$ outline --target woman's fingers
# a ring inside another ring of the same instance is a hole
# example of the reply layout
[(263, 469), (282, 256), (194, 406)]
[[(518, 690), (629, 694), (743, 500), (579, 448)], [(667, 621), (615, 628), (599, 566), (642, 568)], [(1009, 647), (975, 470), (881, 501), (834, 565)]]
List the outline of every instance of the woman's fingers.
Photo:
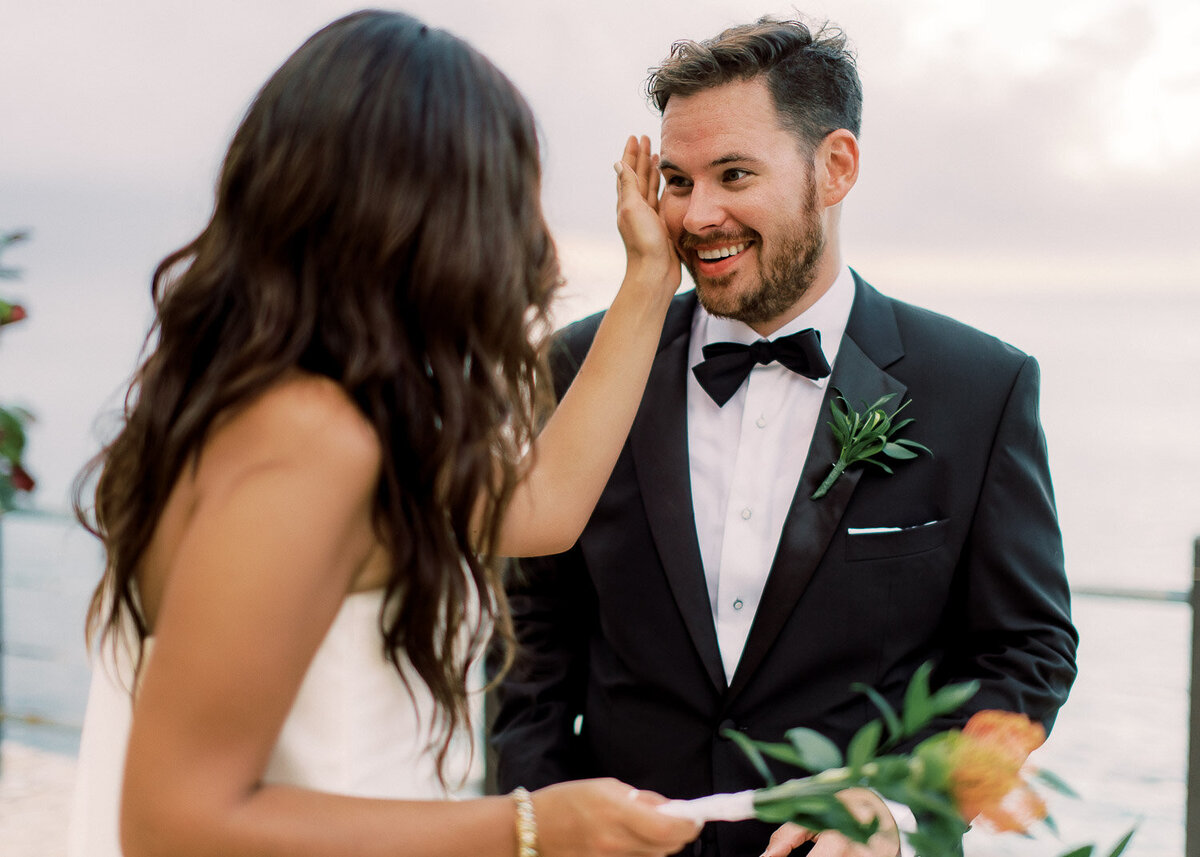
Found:
[(801, 826), (791, 823), (786, 823), (773, 832), (767, 848), (761, 857), (786, 857), (796, 848), (813, 838), (812, 834)]
[(653, 808), (662, 798), (652, 792), (639, 792), (613, 779), (567, 783), (551, 786), (534, 793), (542, 851), (545, 857), (663, 857), (676, 852), (698, 835), (700, 827), (693, 822), (669, 816)]
[(658, 156), (653, 154), (649, 137), (644, 135), (639, 138), (631, 135), (627, 139), (620, 163), (628, 167), (635, 177), (639, 195), (653, 210), (657, 211), (660, 177), (658, 169)]

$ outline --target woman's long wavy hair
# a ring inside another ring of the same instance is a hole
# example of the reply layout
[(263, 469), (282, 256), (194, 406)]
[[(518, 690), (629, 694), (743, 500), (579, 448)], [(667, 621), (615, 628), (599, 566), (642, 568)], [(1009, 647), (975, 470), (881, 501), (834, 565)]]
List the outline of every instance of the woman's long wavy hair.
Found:
[[(382, 469), (373, 510), (375, 529), (392, 563), (380, 623), (384, 650), (400, 671), (405, 656), (436, 701), (439, 770), (454, 732), (467, 721), (466, 669), (493, 629), (505, 651), (512, 653), (512, 632), (498, 567), (488, 556), (546, 397), (542, 366), (549, 300), (559, 276), (556, 253), (541, 212), (538, 141), (532, 114), (518, 91), (491, 63), (459, 39), (397, 12), (363, 11), (338, 20), (314, 35), (270, 78), (251, 104), (223, 162), (212, 219), (196, 239), (161, 262), (152, 278), (156, 320), (126, 398), (122, 430), (81, 475), (76, 488), (77, 512), (107, 547), (107, 565), (88, 612), (88, 638), (97, 643), (128, 627), (143, 643), (149, 630), (137, 596), (136, 575), (172, 488), (197, 458), (214, 421), (296, 370), (325, 376), (340, 384), (375, 428), (382, 446)], [(481, 497), (484, 505), (482, 540), (469, 534)], [(95, 484), (92, 514), (83, 499)]]

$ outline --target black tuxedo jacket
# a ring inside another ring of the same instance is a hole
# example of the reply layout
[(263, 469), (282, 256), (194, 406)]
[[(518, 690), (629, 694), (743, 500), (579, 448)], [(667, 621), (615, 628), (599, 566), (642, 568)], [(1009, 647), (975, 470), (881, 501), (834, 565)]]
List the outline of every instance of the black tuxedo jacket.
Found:
[[(878, 713), (851, 682), (874, 686), (899, 709), (906, 683), (921, 662), (935, 661), (934, 684), (978, 678), (982, 688), (964, 711), (938, 726), (959, 725), (973, 710), (996, 708), (1024, 712), (1050, 726), (1074, 679), (1076, 635), (1070, 620), (1062, 547), (1038, 411), (1039, 371), (1035, 360), (992, 337), (939, 315), (884, 297), (856, 276), (855, 300), (813, 439), (797, 438), (794, 454), (807, 458), (743, 655), (730, 683), (723, 672), (700, 556), (690, 493), (685, 397), (689, 329), (695, 306), (694, 292), (675, 298), (632, 432), (585, 532), (569, 553), (527, 562), (509, 592), (522, 651), (500, 690), (493, 738), (501, 789), (609, 775), (676, 799), (761, 786), (763, 782), (720, 730), (733, 727), (757, 739), (780, 740), (789, 727), (810, 726), (844, 747), (855, 730)], [(900, 434), (928, 445), (933, 454), (895, 463), (893, 476), (864, 464), (851, 467), (821, 500), (809, 499), (839, 453), (824, 415), (836, 387), (857, 410), (891, 392), (915, 421)], [(771, 830), (764, 824), (709, 824), (699, 851), (731, 857), (758, 857)], [(554, 369), (560, 392), (571, 380), (600, 322), (593, 316), (563, 330)], [(862, 528), (900, 528), (880, 533), (851, 533)]]

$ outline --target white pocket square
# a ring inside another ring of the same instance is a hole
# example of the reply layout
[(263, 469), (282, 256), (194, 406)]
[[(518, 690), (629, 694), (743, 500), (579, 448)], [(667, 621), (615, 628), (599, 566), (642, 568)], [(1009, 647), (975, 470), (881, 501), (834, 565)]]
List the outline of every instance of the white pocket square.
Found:
[(932, 520), (921, 524), (902, 527), (898, 526), (886, 527), (848, 528), (847, 535), (853, 535), (874, 534), (898, 532), (917, 529), (933, 525), (938, 522)]

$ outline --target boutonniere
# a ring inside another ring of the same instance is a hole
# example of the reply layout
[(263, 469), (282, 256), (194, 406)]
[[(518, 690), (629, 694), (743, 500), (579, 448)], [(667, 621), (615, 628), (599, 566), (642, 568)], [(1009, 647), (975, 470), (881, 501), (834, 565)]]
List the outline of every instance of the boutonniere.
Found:
[(897, 416), (911, 400), (905, 402), (890, 414), (882, 407), (895, 397), (895, 393), (884, 395), (862, 413), (856, 412), (836, 388), (837, 395), (830, 404), (833, 419), (829, 424), (841, 448), (840, 453), (830, 472), (810, 498), (814, 500), (822, 498), (850, 465), (860, 462), (875, 464), (890, 475), (893, 471), (887, 464), (874, 457), (881, 454), (896, 461), (916, 458), (919, 450), (933, 455), (928, 448), (916, 441), (902, 438), (894, 439), (896, 433), (913, 421), (910, 417), (896, 421)]

